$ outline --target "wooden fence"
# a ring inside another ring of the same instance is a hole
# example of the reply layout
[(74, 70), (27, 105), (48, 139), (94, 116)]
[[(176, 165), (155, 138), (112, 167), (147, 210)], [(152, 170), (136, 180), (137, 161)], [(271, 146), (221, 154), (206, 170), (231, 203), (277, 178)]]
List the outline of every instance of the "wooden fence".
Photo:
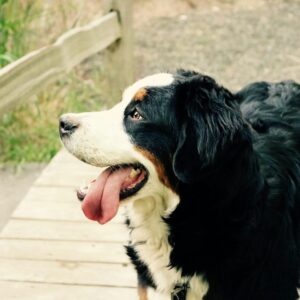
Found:
[(132, 0), (103, 0), (105, 15), (99, 19), (85, 26), (73, 29), (65, 33), (52, 45), (39, 49), (28, 54), (1, 69), (0, 70), (0, 114), (10, 109), (29, 96), (34, 95), (42, 90), (50, 83), (56, 80), (62, 75), (69, 71), (75, 66), (87, 58), (107, 48), (104, 61), (107, 71), (106, 75), (113, 86), (111, 88), (110, 96), (114, 99), (120, 95), (121, 90), (133, 81), (133, 62), (131, 16), (132, 12)]

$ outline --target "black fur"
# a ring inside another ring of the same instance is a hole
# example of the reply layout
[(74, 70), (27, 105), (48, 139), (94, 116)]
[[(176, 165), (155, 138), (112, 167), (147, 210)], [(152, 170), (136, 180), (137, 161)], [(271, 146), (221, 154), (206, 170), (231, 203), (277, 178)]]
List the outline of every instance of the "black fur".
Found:
[(138, 255), (133, 246), (126, 246), (126, 252), (134, 266), (137, 272), (138, 278), (138, 285), (143, 288), (146, 287), (150, 287), (156, 289), (156, 286), (151, 277), (151, 275), (149, 271), (147, 266), (142, 262), (138, 256)]
[[(152, 153), (165, 165), (166, 175), (180, 198), (179, 204), (173, 213), (165, 220), (170, 230), (169, 241), (173, 248), (170, 259), (170, 267), (182, 270), (183, 275), (190, 276), (197, 274), (204, 276), (210, 286), (204, 300), (293, 300), (298, 298), (297, 289), (299, 281), (300, 255), (300, 85), (291, 81), (274, 84), (263, 82), (250, 84), (235, 95), (217, 84), (212, 78), (194, 72), (180, 71), (175, 75), (176, 81), (168, 87), (147, 88), (147, 95), (143, 101), (130, 103), (125, 112), (124, 125), (133, 142), (140, 147), (146, 149)], [(130, 115), (134, 109), (138, 109), (144, 119), (140, 122), (132, 122)], [(142, 263), (132, 248), (128, 252), (135, 262)], [(143, 265), (140, 274), (148, 280), (148, 273)], [(150, 280), (149, 285), (156, 286)]]

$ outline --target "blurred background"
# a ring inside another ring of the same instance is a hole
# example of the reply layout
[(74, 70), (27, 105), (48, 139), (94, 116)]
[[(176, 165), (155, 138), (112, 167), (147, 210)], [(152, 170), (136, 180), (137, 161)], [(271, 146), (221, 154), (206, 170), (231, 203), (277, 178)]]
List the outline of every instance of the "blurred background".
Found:
[[(162, 71), (173, 71), (179, 68), (192, 69), (213, 76), (219, 82), (234, 91), (251, 82), (260, 80), (275, 81), (286, 79), (300, 80), (300, 0), (134, 0), (133, 19), (135, 78)], [(69, 73), (40, 93), (23, 102), (12, 111), (0, 116), (0, 227), (47, 163), (61, 147), (57, 130), (58, 116), (65, 112), (77, 112), (103, 109), (112, 105), (112, 101), (104, 95), (103, 90), (109, 87), (102, 62), (103, 56), (99, 54), (92, 57), (77, 66)], [(62, 34), (68, 30), (87, 24), (102, 15), (103, 8), (101, 0), (0, 0), (0, 67), (7, 65), (31, 51), (53, 43)]]

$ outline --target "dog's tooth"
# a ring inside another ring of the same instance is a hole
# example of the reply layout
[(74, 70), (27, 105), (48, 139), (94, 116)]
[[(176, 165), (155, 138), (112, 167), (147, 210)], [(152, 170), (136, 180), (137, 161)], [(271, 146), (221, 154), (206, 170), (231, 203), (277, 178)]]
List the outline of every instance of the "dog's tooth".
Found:
[(136, 170), (134, 169), (132, 169), (129, 176), (130, 178), (134, 178), (137, 174)]
[(132, 169), (130, 175), (128, 176), (132, 179), (137, 176), (137, 175), (141, 173), (141, 170), (139, 169)]

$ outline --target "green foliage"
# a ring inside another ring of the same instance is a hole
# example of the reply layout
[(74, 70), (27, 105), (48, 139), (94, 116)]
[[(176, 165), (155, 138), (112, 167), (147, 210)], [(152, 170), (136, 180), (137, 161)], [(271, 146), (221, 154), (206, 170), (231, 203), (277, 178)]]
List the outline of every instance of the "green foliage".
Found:
[[(12, 111), (0, 117), (0, 164), (8, 162), (14, 163), (35, 162), (49, 161), (61, 147), (58, 131), (58, 119), (61, 114), (68, 112), (76, 112), (96, 110), (99, 109), (100, 88), (103, 77), (101, 67), (95, 67), (87, 64), (73, 70), (67, 77), (48, 87), (41, 93), (29, 99)], [(41, 2), (36, 0), (0, 0), (0, 68), (22, 56), (32, 49), (42, 46), (37, 43), (38, 37), (45, 33), (38, 27), (34, 35), (32, 29), (37, 23), (38, 11), (41, 10)], [(59, 24), (60, 28), (62, 32), (66, 30), (65, 25), (61, 28), (62, 24)], [(50, 40), (46, 37), (45, 42), (50, 43)], [(52, 15), (49, 19), (53, 20)]]
[(67, 112), (77, 112), (97, 110), (100, 106), (99, 99), (101, 97), (99, 89), (93, 84), (93, 80), (84, 80), (76, 74), (76, 69), (69, 76), (33, 98), (27, 100), (24, 104), (13, 111), (6, 114), (0, 118), (0, 164), (8, 162), (12, 163), (37, 162), (49, 161), (61, 147), (58, 131), (58, 120), (60, 115)]
[(27, 44), (26, 42), (29, 31), (30, 32), (29, 28), (34, 12), (34, 0), (26, 1), (25, 3), (19, 0), (0, 0), (0, 68), (25, 54), (27, 49)]

